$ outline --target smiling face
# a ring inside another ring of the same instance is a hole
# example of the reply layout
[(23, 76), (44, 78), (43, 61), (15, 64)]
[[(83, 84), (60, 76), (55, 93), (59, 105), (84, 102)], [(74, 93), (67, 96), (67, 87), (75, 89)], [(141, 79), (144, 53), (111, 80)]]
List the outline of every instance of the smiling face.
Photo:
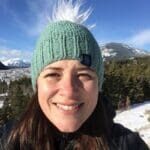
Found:
[(98, 98), (98, 78), (96, 74), (93, 70), (86, 66), (81, 64), (79, 61), (75, 60), (62, 60), (53, 63), (45, 67), (44, 69), (39, 76), (37, 81), (38, 91), (38, 98), (39, 104), (44, 114), (57, 129), (62, 132), (73, 132), (79, 129), (83, 123), (87, 120), (94, 110), (96, 106)]

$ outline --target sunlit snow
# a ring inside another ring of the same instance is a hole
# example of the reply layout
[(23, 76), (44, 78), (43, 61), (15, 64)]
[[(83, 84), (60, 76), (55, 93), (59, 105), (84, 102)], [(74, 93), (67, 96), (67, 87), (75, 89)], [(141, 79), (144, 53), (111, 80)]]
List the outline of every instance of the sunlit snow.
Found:
[(149, 101), (147, 102), (146, 102), (142, 104), (138, 104), (134, 105), (130, 108), (126, 110), (122, 111), (118, 111), (116, 116), (114, 120), (115, 122), (119, 123), (132, 130), (133, 131), (139, 132), (139, 133), (141, 137), (149, 146), (150, 148), (150, 101)]

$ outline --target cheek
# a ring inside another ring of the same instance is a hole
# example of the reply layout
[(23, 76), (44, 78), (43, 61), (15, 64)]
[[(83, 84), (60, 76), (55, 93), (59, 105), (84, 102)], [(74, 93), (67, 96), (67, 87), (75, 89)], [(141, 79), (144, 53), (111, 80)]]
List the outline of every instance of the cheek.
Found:
[(92, 93), (92, 95), (90, 96), (92, 96), (96, 95), (97, 97), (98, 89), (99, 89), (98, 86), (98, 81), (92, 81), (84, 84), (84, 88), (88, 93)]
[(49, 83), (48, 85), (47, 82), (39, 81), (37, 85), (38, 89), (38, 100), (40, 107), (45, 115), (49, 118), (49, 117), (51, 113), (51, 102), (53, 101), (55, 93), (56, 93), (54, 89), (55, 89), (53, 85), (52, 87)]
[(51, 98), (54, 92), (54, 87), (53, 87), (49, 84), (48, 83), (43, 81), (39, 81), (37, 85), (38, 87), (38, 97), (39, 101), (44, 101), (42, 102), (46, 101), (45, 102), (50, 98)]
[[(98, 86), (98, 82), (94, 82), (92, 83), (91, 83), (86, 87), (87, 89), (89, 99), (91, 106), (92, 104), (94, 108), (95, 107), (97, 103), (99, 89)], [(92, 100), (92, 101), (91, 102), (91, 100)]]
[(96, 82), (90, 82), (86, 84), (85, 84), (84, 88), (86, 92), (85, 94), (87, 94), (85, 96), (88, 100), (90, 106), (91, 104), (92, 108), (93, 106), (94, 108), (97, 103), (99, 89), (98, 88), (98, 82), (94, 81)]

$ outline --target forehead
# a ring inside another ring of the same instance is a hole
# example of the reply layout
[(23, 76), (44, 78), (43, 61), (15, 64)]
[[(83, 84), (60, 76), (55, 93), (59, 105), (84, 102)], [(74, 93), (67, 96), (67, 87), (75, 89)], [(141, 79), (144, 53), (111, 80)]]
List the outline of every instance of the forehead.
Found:
[(62, 68), (63, 69), (72, 68), (77, 69), (75, 68), (80, 69), (82, 69), (80, 68), (85, 69), (93, 70), (91, 68), (87, 66), (80, 63), (80, 61), (76, 60), (59, 60), (61, 61), (57, 61), (50, 64), (45, 67), (44, 70), (46, 69), (53, 68)]

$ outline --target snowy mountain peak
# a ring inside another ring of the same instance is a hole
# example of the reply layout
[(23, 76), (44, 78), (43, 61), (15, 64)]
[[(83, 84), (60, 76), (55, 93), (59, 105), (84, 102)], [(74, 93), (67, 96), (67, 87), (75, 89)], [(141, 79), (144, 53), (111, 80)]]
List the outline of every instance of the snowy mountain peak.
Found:
[(128, 59), (136, 57), (138, 57), (150, 55), (150, 53), (143, 50), (134, 48), (128, 45), (120, 43), (108, 43), (102, 46), (101, 47), (102, 51), (102, 55), (105, 61), (106, 60), (110, 60), (115, 59), (115, 60)]
[(15, 58), (11, 59), (8, 60), (4, 61), (3, 60), (3, 64), (6, 66), (13, 67), (21, 68), (25, 68), (30, 66), (30, 62), (19, 58)]

